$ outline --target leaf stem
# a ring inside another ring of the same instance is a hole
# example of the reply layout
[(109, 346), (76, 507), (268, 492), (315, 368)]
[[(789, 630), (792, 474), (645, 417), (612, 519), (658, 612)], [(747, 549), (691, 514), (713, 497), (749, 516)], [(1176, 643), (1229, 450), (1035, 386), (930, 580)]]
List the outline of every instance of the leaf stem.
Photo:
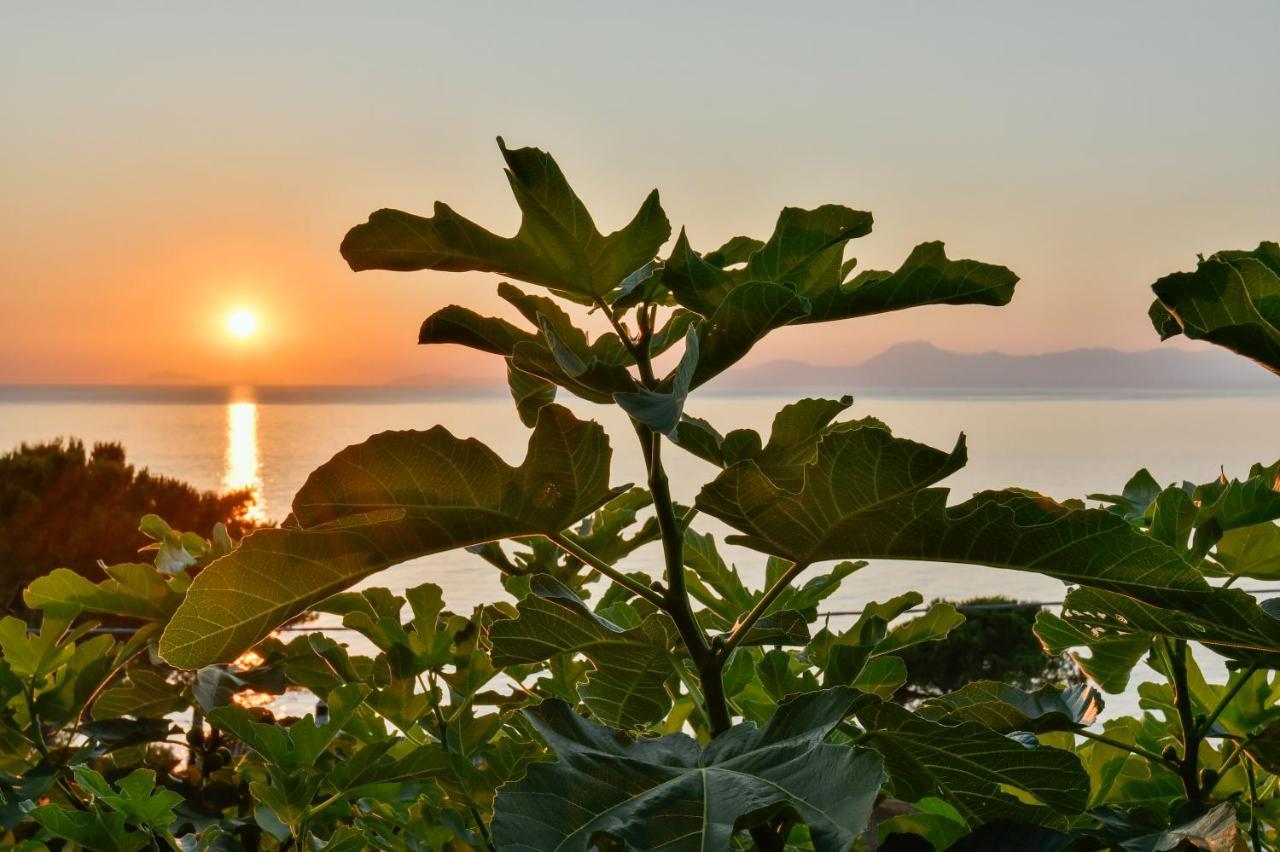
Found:
[(1243, 673), (1239, 680), (1230, 686), (1201, 726), (1199, 726), (1197, 733), (1198, 738), (1202, 739), (1208, 734), (1214, 723), (1220, 715), (1258, 669), (1258, 664), (1253, 662)]
[(789, 585), (791, 581), (806, 569), (810, 563), (806, 562), (796, 562), (791, 565), (763, 595), (746, 615), (740, 618), (728, 636), (718, 649), (718, 654), (725, 659), (741, 642), (752, 627), (766, 612), (768, 608)]
[(1135, 754), (1155, 763), (1166, 765), (1177, 764), (1174, 760), (1167, 759), (1160, 755), (1136, 745), (1130, 745), (1105, 735), (1085, 730), (1081, 730), (1074, 732), (1079, 736), (1122, 750)]
[(632, 579), (561, 533), (546, 535), (546, 538), (567, 553), (638, 596), (660, 607), (664, 607), (665, 599), (652, 589)]

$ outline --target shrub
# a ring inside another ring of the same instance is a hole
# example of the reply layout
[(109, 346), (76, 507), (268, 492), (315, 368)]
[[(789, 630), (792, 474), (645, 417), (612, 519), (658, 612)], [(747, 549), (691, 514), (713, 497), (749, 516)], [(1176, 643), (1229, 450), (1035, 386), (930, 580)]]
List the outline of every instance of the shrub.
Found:
[(253, 528), (243, 515), (252, 495), (245, 490), (221, 495), (200, 491), (178, 480), (137, 470), (126, 462), (124, 447), (114, 443), (97, 443), (88, 453), (80, 440), (57, 441), (23, 446), (0, 456), (0, 577), (3, 586), (0, 601), (6, 611), (20, 611), (19, 591), (31, 581), (57, 567), (66, 567), (93, 578), (100, 577), (99, 560), (111, 564), (136, 560), (138, 551), (153, 541), (139, 530), (139, 518), (154, 512), (182, 528), (209, 531), (222, 522), (236, 538)]

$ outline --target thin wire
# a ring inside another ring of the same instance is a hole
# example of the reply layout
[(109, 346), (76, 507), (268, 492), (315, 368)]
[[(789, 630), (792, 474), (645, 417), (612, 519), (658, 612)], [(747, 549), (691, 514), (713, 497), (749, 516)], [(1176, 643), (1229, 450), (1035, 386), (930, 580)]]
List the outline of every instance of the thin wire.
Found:
[[(961, 612), (995, 611), (999, 610), (1038, 609), (1049, 607), (1061, 607), (1065, 601), (1039, 601), (1035, 602), (1021, 602), (982, 604), (954, 604), (955, 608)], [(345, 631), (351, 632), (357, 629), (342, 625), (316, 626), (284, 626), (276, 628), (275, 632), (322, 633)], [(131, 635), (137, 629), (126, 627), (104, 627), (91, 629), (88, 633), (95, 634)], [(862, 615), (866, 610), (862, 609), (823, 611), (817, 614), (819, 618), (854, 616)], [(1280, 588), (1238, 589), (1250, 594), (1280, 594)], [(921, 606), (902, 611), (902, 614), (923, 613), (929, 611), (930, 606)], [(35, 632), (35, 628), (28, 626), (28, 632)]]

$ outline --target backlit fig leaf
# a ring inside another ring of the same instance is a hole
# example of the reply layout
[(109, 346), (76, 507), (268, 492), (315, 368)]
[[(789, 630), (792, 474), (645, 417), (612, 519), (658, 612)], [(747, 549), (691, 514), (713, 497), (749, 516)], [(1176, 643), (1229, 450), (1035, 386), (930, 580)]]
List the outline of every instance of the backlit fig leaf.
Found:
[[(1046, 652), (1055, 656), (1071, 651), (1071, 657), (1083, 673), (1101, 689), (1110, 694), (1120, 694), (1127, 688), (1131, 671), (1149, 650), (1152, 636), (1143, 632), (1124, 635), (1097, 635), (1092, 631), (1063, 620), (1058, 614), (1042, 609), (1036, 616), (1034, 631)], [(1090, 656), (1085, 656), (1072, 648), (1088, 648)]]
[(1096, 636), (1114, 637), (1158, 634), (1200, 643), (1224, 656), (1270, 668), (1280, 668), (1280, 620), (1243, 590), (1216, 588), (1199, 602), (1174, 610), (1149, 605), (1127, 596), (1092, 588), (1081, 588), (1070, 593), (1064, 602), (1062, 619)]
[(97, 583), (70, 569), (60, 568), (33, 581), (23, 592), (24, 600), (28, 607), (44, 611), (46, 615), (71, 617), (82, 612), (124, 616), (151, 621), (164, 621), (172, 615), (182, 601), (182, 594), (190, 581), (186, 574), (164, 574), (150, 564), (125, 563), (104, 568), (108, 578)]
[(103, 692), (93, 704), (92, 715), (96, 720), (112, 719), (127, 715), (137, 718), (159, 718), (188, 709), (188, 702), (181, 685), (169, 683), (163, 673), (143, 668), (137, 668), (130, 671), (126, 680), (118, 682)]
[(1241, 480), (1223, 478), (1198, 486), (1190, 497), (1198, 510), (1194, 522), (1197, 527), (1212, 522), (1217, 529), (1224, 532), (1280, 518), (1280, 462), (1267, 466), (1256, 464), (1252, 466), (1247, 479)]
[(864, 271), (847, 283), (821, 292), (800, 291), (812, 302), (813, 310), (802, 322), (814, 322), (865, 316), (913, 307), (938, 304), (961, 305), (970, 304), (1000, 306), (1008, 304), (1012, 298), (1018, 277), (1005, 267), (965, 259), (953, 261), (947, 258), (942, 242), (927, 242), (917, 246), (898, 270), (893, 272)]
[(541, 410), (523, 464), (514, 468), (475, 439), (459, 439), (440, 426), (424, 432), (385, 432), (344, 450), (312, 473), (295, 498), (291, 525), (252, 532), (232, 553), (210, 564), (194, 582), (161, 640), (161, 654), (172, 664), (186, 669), (231, 660), (281, 623), (376, 571), (418, 556), (503, 538), (559, 533), (616, 495), (607, 483), (611, 450), (603, 430), (596, 423), (579, 421), (564, 407), (549, 404)]
[[(626, 368), (634, 359), (617, 334), (607, 332), (590, 341), (585, 333), (576, 327), (566, 312), (550, 298), (528, 294), (505, 282), (498, 286), (498, 294), (518, 310), (537, 332), (529, 332), (499, 318), (481, 316), (457, 305), (443, 308), (425, 320), (418, 335), (420, 344), (458, 344), (506, 357), (510, 385), (522, 417), (531, 423), (538, 407), (554, 398), (554, 385), (562, 386), (581, 397), (597, 403), (610, 403), (614, 392), (634, 392), (638, 387)], [(691, 323), (686, 320), (678, 324), (687, 329)]]
[(595, 667), (578, 693), (596, 718), (612, 727), (629, 728), (656, 723), (668, 713), (672, 703), (664, 684), (675, 675), (673, 648), (677, 633), (669, 618), (659, 613), (650, 614), (637, 626), (626, 630), (595, 614), (573, 591), (546, 574), (531, 577), (531, 593), (517, 604), (518, 618), (493, 621), (489, 630), (493, 663), (496, 667), (542, 662), (559, 653), (582, 653)]
[(760, 340), (771, 331), (804, 317), (810, 310), (809, 302), (798, 294), (791, 285), (760, 281), (750, 281), (731, 290), (710, 316), (698, 325), (705, 342), (692, 382), (694, 386), (702, 385), (741, 359)]
[(1223, 251), (1199, 262), (1195, 271), (1174, 273), (1161, 279), (1151, 286), (1157, 297), (1150, 313), (1153, 324), (1163, 340), (1182, 332), (1189, 338), (1209, 341), (1253, 360), (1275, 373), (1280, 374), (1280, 244), (1263, 241), (1254, 251)]
[(341, 253), (353, 270), (382, 269), (399, 271), (436, 270), (453, 272), (474, 271), (492, 272), (546, 287), (561, 296), (585, 304), (595, 304), (631, 274), (652, 260), (670, 234), (670, 226), (654, 190), (630, 223), (610, 235), (601, 234), (554, 160), (546, 152), (533, 148), (508, 149), (499, 138), (508, 180), (523, 217), (515, 237), (499, 237), (455, 212), (445, 204), (437, 201), (432, 217), (422, 217), (394, 210), (379, 210), (349, 232), (341, 245)]
[(686, 232), (682, 228), (669, 257), (662, 266), (662, 283), (682, 306), (705, 317), (710, 317), (731, 291), (741, 282), (734, 274), (727, 272), (720, 267), (709, 263), (691, 248)]
[(419, 332), (419, 344), (454, 344), (467, 346), (481, 351), (508, 356), (512, 354), (517, 343), (535, 340), (537, 336), (501, 319), (482, 316), (466, 308), (454, 304), (441, 309), (424, 320)]
[(934, 304), (1008, 304), (1018, 278), (1006, 268), (969, 260), (949, 261), (940, 242), (918, 245), (897, 272), (868, 271), (846, 281), (853, 264), (842, 257), (848, 241), (871, 232), (871, 214), (832, 204), (814, 209), (784, 208), (771, 237), (763, 244), (740, 237), (704, 258), (694, 252), (683, 230), (663, 268), (662, 283), (680, 304), (705, 318), (699, 325), (703, 355), (693, 382), (698, 387), (739, 360), (770, 331), (791, 324), (828, 321)]
[(823, 685), (849, 684), (887, 699), (907, 680), (905, 661), (891, 654), (913, 645), (942, 639), (965, 619), (949, 604), (936, 604), (920, 617), (904, 622), (890, 630), (888, 625), (900, 616), (921, 604), (923, 599), (918, 592), (908, 592), (883, 602), (869, 602), (858, 618), (847, 630), (835, 632), (826, 626), (816, 635), (805, 652), (810, 662), (823, 672)]
[(764, 245), (750, 255), (746, 262), (745, 279), (751, 281), (787, 282), (794, 286), (798, 292), (815, 300), (822, 300), (839, 285), (845, 244), (849, 241), (871, 233), (873, 219), (870, 213), (836, 205), (824, 205), (812, 210), (785, 207), (780, 213), (773, 233)]
[(705, 261), (721, 269), (746, 263), (752, 255), (764, 245), (763, 241), (743, 236), (738, 236), (732, 238), (719, 248), (706, 254)]
[(1280, 580), (1280, 525), (1273, 523), (1260, 523), (1227, 532), (1217, 544), (1213, 556), (1223, 573), (1263, 580)]
[(847, 687), (801, 695), (780, 705), (772, 719), (760, 729), (753, 723), (739, 724), (704, 747), (683, 733), (636, 741), (579, 717), (564, 703), (551, 699), (525, 713), (559, 759), (557, 763), (533, 763), (522, 780), (504, 785), (497, 796), (492, 830), (494, 845), (505, 850), (587, 850), (596, 847), (599, 839), (610, 838), (630, 849), (659, 849), (681, 852), (730, 848), (734, 833), (759, 825), (784, 808), (804, 822), (816, 852), (842, 852), (851, 848), (865, 828), (883, 779), (880, 758), (868, 749), (826, 744), (822, 741), (848, 712), (856, 693)]
[(507, 367), (508, 385), (521, 420), (527, 427), (535, 426), (539, 412), (543, 407), (554, 402), (556, 395), (556, 385), (541, 378), (515, 368), (508, 358)]
[(1125, 485), (1120, 495), (1099, 493), (1088, 495), (1088, 499), (1110, 504), (1109, 511), (1113, 511), (1130, 521), (1142, 519), (1163, 489), (1145, 467), (1136, 472)]
[(746, 460), (753, 460), (763, 473), (778, 486), (791, 490), (799, 490), (803, 483), (804, 469), (816, 459), (818, 442), (827, 432), (883, 424), (871, 418), (854, 421), (833, 422), (838, 415), (852, 405), (852, 396), (845, 396), (837, 400), (806, 398), (786, 405), (775, 415), (767, 443), (763, 443), (759, 432), (746, 428), (736, 429), (723, 436), (705, 421), (685, 416), (675, 432), (674, 440), (688, 451), (721, 468)]
[(1208, 595), (1208, 583), (1176, 550), (1151, 538), (1110, 512), (1065, 506), (1042, 496), (1015, 490), (979, 493), (963, 504), (947, 507), (947, 489), (926, 487), (962, 467), (965, 459), (963, 436), (950, 454), (896, 437), (879, 425), (853, 425), (828, 432), (819, 443), (815, 461), (804, 470), (803, 487), (794, 491), (778, 486), (750, 459), (730, 466), (700, 492), (695, 506), (743, 533), (728, 540), (796, 562), (807, 563), (840, 558), (886, 558), (943, 561), (1038, 572), (1065, 581), (1112, 589), (1158, 605), (1190, 604)]
[[(1062, 815), (1079, 814), (1088, 804), (1089, 780), (1077, 757), (1070, 752), (1041, 746), (1030, 746), (969, 720), (955, 725), (938, 723), (889, 702), (869, 702), (856, 713), (867, 732), (862, 741), (883, 755), (896, 798), (914, 800), (936, 794), (954, 806), (974, 826), (1001, 817), (1034, 824), (1059, 823)], [(1003, 790), (1009, 787), (1031, 795), (1041, 805), (1029, 804)]]
[(1060, 689), (1050, 684), (1030, 693), (1008, 684), (994, 681), (975, 681), (954, 692), (928, 699), (918, 706), (915, 712), (928, 719), (945, 724), (974, 721), (1003, 734), (1021, 731), (1039, 734), (1055, 731), (1075, 731), (1093, 724), (1103, 705), (1101, 695), (1091, 687), (1083, 684)]

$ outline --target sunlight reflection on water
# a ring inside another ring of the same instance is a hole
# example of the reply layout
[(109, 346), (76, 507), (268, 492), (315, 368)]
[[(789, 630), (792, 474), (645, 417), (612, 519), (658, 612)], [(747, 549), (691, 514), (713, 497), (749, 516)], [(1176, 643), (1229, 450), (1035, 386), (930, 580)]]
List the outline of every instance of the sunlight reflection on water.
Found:
[(252, 496), (244, 511), (245, 518), (256, 523), (264, 523), (268, 518), (266, 502), (262, 494), (263, 484), (258, 442), (258, 405), (252, 398), (252, 389), (237, 389), (233, 394), (233, 400), (226, 405), (226, 438), (222, 487), (223, 491), (249, 490)]

